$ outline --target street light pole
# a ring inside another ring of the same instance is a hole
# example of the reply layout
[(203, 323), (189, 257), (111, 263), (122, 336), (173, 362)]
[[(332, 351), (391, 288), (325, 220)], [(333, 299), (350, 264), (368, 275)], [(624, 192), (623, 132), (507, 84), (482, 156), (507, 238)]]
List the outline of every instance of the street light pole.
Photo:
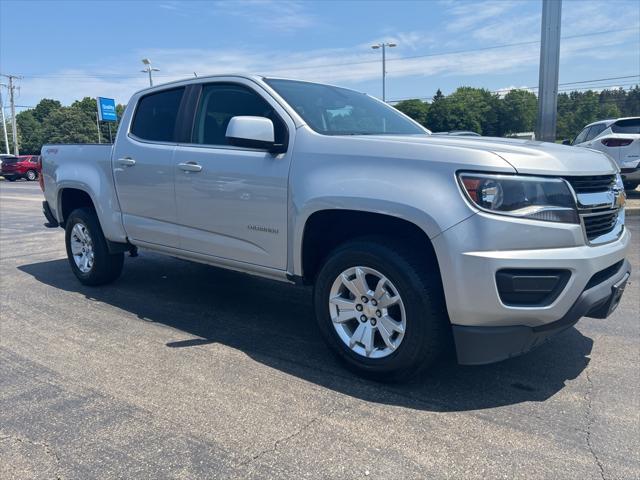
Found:
[(392, 48), (397, 46), (397, 44), (389, 42), (383, 42), (383, 43), (372, 45), (371, 49), (382, 49), (382, 100), (386, 102), (386, 47)]
[(156, 68), (152, 68), (151, 63), (149, 59), (145, 58), (146, 59), (142, 59), (142, 63), (147, 67), (145, 69), (140, 72), (147, 73), (148, 73), (149, 81), (150, 86), (152, 87), (153, 85), (152, 72), (156, 71), (156, 72), (160, 70)]

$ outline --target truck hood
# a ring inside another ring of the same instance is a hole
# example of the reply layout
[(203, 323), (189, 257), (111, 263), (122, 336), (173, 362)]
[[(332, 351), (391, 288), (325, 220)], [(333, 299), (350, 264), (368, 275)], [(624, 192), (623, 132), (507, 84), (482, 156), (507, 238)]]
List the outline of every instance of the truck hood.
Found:
[(458, 137), (406, 135), (408, 136), (381, 135), (360, 137), (378, 141), (406, 143), (424, 145), (434, 145), (494, 153), (511, 165), (520, 173), (540, 175), (602, 175), (611, 174), (618, 171), (618, 167), (612, 159), (601, 152), (589, 149), (536, 141), (488, 137)]

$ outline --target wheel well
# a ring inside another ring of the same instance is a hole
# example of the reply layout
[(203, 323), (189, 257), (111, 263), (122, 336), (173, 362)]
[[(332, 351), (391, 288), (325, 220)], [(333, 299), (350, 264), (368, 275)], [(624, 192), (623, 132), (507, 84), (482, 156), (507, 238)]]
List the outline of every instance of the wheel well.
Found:
[(393, 237), (393, 239), (405, 242), (424, 254), (425, 261), (433, 262), (437, 269), (437, 259), (431, 241), (422, 229), (409, 221), (385, 214), (348, 210), (325, 210), (312, 214), (307, 220), (304, 230), (302, 242), (302, 260), (303, 282), (312, 283), (323, 261), (331, 251), (344, 242), (355, 238), (372, 235)]
[(95, 210), (91, 197), (84, 191), (77, 189), (67, 188), (62, 191), (60, 201), (62, 218), (61, 225), (64, 225), (64, 223), (73, 210), (84, 207), (88, 207)]

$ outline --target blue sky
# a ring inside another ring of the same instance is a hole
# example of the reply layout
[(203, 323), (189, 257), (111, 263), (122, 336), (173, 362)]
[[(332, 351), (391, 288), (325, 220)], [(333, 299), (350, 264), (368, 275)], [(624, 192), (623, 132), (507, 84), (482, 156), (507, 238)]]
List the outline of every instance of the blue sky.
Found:
[[(132, 92), (147, 85), (140, 60), (148, 56), (161, 71), (155, 76), (157, 83), (190, 76), (220, 73), (247, 72), (335, 83), (380, 96), (380, 52), (370, 49), (372, 42), (393, 41), (399, 45), (388, 53), (387, 100), (432, 96), (439, 87), (446, 94), (463, 85), (482, 87), (495, 91), (512, 87), (536, 86), (538, 75), (541, 0), (417, 1), (319, 1), (289, 0), (205, 1), (28, 1), (0, 0), (0, 72), (21, 75), (19, 105), (34, 105), (43, 97), (55, 98), (67, 103), (85, 96), (108, 96), (125, 103)], [(571, 85), (565, 87), (627, 86), (640, 76), (640, 2), (634, 0), (581, 1), (564, 0), (563, 11), (560, 83), (635, 75), (637, 77)]]

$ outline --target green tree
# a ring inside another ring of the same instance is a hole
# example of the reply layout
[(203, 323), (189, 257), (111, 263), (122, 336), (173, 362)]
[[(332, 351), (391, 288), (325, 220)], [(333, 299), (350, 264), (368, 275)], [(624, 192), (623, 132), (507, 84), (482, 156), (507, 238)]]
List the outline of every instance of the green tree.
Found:
[(86, 113), (79, 108), (69, 107), (64, 107), (49, 114), (43, 129), (43, 143), (93, 143), (97, 142), (97, 133), (95, 121)]
[(396, 104), (395, 108), (407, 115), (416, 121), (426, 127), (427, 122), (427, 118), (429, 107), (429, 105), (421, 100), (417, 99), (412, 99), (408, 100), (404, 100)]
[[(442, 104), (432, 119), (439, 129), (434, 131), (449, 130), (468, 130), (487, 135), (500, 135), (500, 130), (498, 114), (500, 98), (487, 90), (470, 87), (461, 87), (447, 97), (437, 99)], [(436, 102), (436, 97), (430, 108), (433, 109)]]
[(426, 127), (435, 132), (446, 131), (448, 127), (449, 108), (446, 102), (446, 98), (442, 93), (440, 89), (438, 89), (432, 100), (427, 112)]
[(18, 140), (20, 152), (22, 154), (32, 155), (39, 154), (43, 143), (42, 140), (42, 125), (36, 118), (34, 114), (34, 109), (21, 112), (15, 116), (18, 128)]
[(623, 108), (621, 108), (621, 112), (623, 116), (640, 116), (640, 86), (636, 85), (636, 86), (628, 90), (624, 104)]
[(45, 121), (46, 117), (52, 112), (63, 107), (60, 102), (56, 100), (46, 98), (41, 100), (38, 104), (33, 110), (33, 115), (36, 120), (41, 124)]
[(522, 132), (529, 132), (534, 130), (535, 126), (537, 111), (537, 97), (532, 93), (525, 90), (511, 90), (500, 100), (499, 121), (500, 126), (499, 131), (500, 135)]

